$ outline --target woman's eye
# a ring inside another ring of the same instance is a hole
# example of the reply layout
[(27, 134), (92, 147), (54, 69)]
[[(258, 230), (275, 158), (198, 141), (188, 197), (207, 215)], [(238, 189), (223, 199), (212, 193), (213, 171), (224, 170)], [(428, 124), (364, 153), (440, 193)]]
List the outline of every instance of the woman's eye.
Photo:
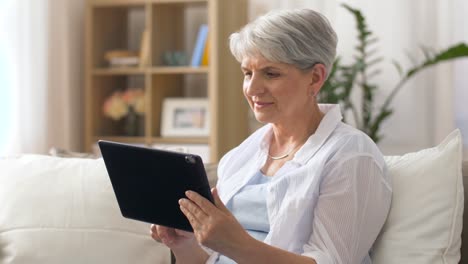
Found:
[(268, 78), (275, 78), (279, 76), (280, 74), (272, 72), (267, 72), (266, 75)]
[(250, 72), (244, 72), (244, 75), (245, 77), (249, 77), (253, 74)]

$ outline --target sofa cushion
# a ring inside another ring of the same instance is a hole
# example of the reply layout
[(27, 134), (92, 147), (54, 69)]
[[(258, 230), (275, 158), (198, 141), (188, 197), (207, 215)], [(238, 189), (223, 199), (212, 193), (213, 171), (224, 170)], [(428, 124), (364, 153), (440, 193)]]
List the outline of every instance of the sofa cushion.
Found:
[(0, 158), (0, 263), (118, 263), (170, 263), (170, 253), (166, 248), (151, 239), (149, 233), (149, 224), (126, 219), (121, 216), (103, 161), (99, 159), (90, 159), (62, 158), (34, 155), (23, 155), (18, 157)]
[(461, 170), (462, 158), (462, 148), (460, 131), (453, 131), (439, 146), (400, 156), (385, 157), (388, 167), (388, 171), (393, 177), (393, 195), (391, 208), (388, 217), (381, 233), (374, 247), (372, 257), (375, 263), (394, 264), (392, 263), (435, 264), (458, 263), (460, 256), (462, 221), (464, 202), (464, 197)]

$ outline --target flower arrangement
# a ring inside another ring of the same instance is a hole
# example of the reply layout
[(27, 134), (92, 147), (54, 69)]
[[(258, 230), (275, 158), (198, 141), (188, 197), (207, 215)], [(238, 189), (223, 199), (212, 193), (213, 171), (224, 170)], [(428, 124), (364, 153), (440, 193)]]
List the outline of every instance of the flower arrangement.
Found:
[(143, 89), (128, 89), (124, 91), (116, 91), (110, 96), (106, 99), (104, 103), (103, 108), (104, 115), (116, 121), (121, 119), (125, 117), (130, 114), (144, 114), (145, 110), (145, 95)]

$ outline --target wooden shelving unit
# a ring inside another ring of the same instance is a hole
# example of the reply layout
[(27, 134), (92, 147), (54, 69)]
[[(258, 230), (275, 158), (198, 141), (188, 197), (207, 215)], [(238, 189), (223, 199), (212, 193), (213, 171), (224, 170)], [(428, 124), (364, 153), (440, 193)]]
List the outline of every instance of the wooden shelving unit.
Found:
[[(239, 65), (229, 52), (227, 36), (247, 23), (247, 0), (224, 1), (214, 0), (87, 0), (85, 52), (86, 56), (85, 71), (85, 150), (92, 151), (97, 140), (103, 139), (133, 144), (142, 144), (150, 146), (157, 144), (197, 144), (206, 145), (209, 149), (209, 162), (216, 162), (229, 150), (237, 145), (248, 135), (247, 106), (242, 94), (242, 76)], [(162, 106), (164, 99), (169, 97), (207, 97), (209, 104), (210, 128), (208, 137), (161, 137)], [(145, 112), (142, 133), (136, 136), (126, 136), (122, 132), (122, 122), (112, 120), (104, 115), (102, 109), (105, 100), (116, 90), (124, 90), (139, 84), (145, 93)], [(210, 57), (208, 66), (195, 67), (185, 66), (165, 66), (162, 59), (164, 51), (185, 50), (189, 61), (200, 24), (208, 24), (209, 32)], [(134, 67), (112, 68), (107, 65), (103, 55), (109, 50), (120, 49), (134, 50), (139, 48), (141, 32), (146, 29), (149, 33), (148, 65)], [(191, 90), (195, 78), (197, 85), (196, 96)]]

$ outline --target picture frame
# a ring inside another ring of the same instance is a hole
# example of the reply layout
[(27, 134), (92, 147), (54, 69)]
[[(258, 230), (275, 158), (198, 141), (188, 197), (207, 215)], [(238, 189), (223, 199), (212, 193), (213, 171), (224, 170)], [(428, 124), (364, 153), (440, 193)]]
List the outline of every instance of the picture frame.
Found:
[(162, 113), (161, 136), (164, 137), (205, 137), (209, 136), (210, 127), (209, 106), (208, 98), (167, 98), (163, 100)]

